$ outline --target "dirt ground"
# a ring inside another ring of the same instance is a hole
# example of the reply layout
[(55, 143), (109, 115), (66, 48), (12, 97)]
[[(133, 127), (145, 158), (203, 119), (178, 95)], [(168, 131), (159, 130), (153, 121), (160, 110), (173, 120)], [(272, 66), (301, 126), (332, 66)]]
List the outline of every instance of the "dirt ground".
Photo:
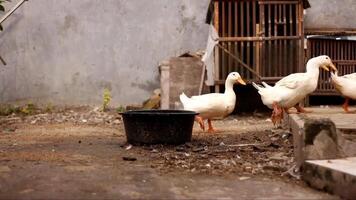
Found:
[(123, 124), (120, 115), (114, 112), (105, 113), (87, 108), (73, 110), (69, 109), (51, 113), (40, 113), (29, 116), (15, 114), (0, 118), (0, 199), (110, 199), (114, 198), (125, 199), (131, 198), (166, 199), (180, 199), (184, 198), (209, 199), (224, 198), (233, 199), (237, 197), (246, 198), (265, 198), (282, 199), (286, 198), (303, 199), (334, 199), (336, 197), (310, 189), (295, 177), (290, 175), (287, 170), (293, 166), (293, 159), (292, 136), (287, 130), (274, 128), (266, 115), (259, 114), (227, 117), (228, 119), (213, 121), (218, 130), (216, 134), (203, 133), (195, 124), (192, 142), (178, 146), (153, 145), (137, 147), (126, 143)]

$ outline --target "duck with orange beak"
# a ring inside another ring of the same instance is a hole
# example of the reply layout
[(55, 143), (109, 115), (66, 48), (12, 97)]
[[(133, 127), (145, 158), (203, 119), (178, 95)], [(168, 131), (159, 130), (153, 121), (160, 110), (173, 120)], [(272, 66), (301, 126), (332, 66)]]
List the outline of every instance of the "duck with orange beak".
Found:
[(257, 90), (261, 97), (263, 104), (272, 109), (273, 109), (272, 115), (271, 117), (272, 121), (275, 125), (280, 123), (283, 117), (283, 110), (288, 113), (288, 111), (291, 107), (295, 107), (298, 112), (308, 112), (303, 107), (299, 106), (299, 102), (301, 102), (306, 96), (314, 91), (317, 87), (319, 75), (319, 67), (327, 71), (331, 68), (332, 70), (337, 71), (329, 56), (323, 55), (321, 56), (315, 57), (308, 60), (305, 73), (297, 73), (291, 74), (283, 78), (274, 85), (273, 87), (263, 82), (262, 83), (263, 86), (252, 83)]
[(214, 118), (223, 118), (227, 116), (232, 113), (235, 107), (236, 101), (236, 97), (235, 93), (233, 89), (234, 84), (239, 84), (246, 85), (245, 81), (243, 80), (238, 72), (231, 72), (228, 76), (225, 82), (225, 93), (212, 93), (196, 96), (188, 97), (183, 93), (179, 96), (185, 110), (192, 110), (200, 114), (196, 116), (195, 121), (197, 121), (202, 129), (205, 130), (204, 120), (207, 119), (209, 128), (208, 127), (208, 132), (212, 133), (216, 131), (215, 130), (212, 125), (211, 120)]
[(352, 111), (352, 112), (349, 110), (349, 100), (352, 99), (356, 100), (356, 73), (346, 74), (348, 75), (338, 76), (337, 70), (336, 72), (331, 72), (331, 81), (335, 88), (345, 99), (345, 101), (343, 105), (342, 106), (345, 112), (347, 113), (355, 113), (356, 111)]

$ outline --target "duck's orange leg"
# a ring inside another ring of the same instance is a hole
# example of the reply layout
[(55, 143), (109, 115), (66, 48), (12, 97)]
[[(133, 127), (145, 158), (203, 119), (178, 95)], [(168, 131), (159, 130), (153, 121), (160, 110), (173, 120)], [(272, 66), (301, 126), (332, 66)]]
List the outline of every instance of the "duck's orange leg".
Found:
[(210, 133), (214, 133), (216, 130), (213, 128), (212, 123), (210, 119), (208, 119), (208, 127), (209, 125), (208, 132)]
[(346, 98), (344, 104), (342, 106), (345, 112), (348, 113), (350, 112), (348, 108), (349, 106), (349, 98)]
[(273, 103), (272, 108), (273, 106), (272, 116), (271, 114), (271, 119), (274, 125), (277, 125), (275, 124), (280, 123), (283, 117), (283, 109), (279, 107), (277, 103)]
[(283, 109), (286, 114), (290, 114), (289, 108), (283, 108)]
[(204, 123), (203, 118), (199, 116), (195, 116), (195, 121), (199, 123), (200, 127), (203, 131), (205, 131), (205, 127)]
[(294, 106), (297, 110), (298, 113), (311, 113), (312, 111), (305, 110), (305, 109), (298, 104)]

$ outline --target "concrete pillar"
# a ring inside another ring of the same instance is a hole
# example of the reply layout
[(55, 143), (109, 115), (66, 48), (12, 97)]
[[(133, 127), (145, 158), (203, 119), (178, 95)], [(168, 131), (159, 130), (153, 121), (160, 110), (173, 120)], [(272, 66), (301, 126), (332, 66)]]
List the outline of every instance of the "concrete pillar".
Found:
[(169, 96), (170, 92), (170, 65), (169, 61), (164, 61), (162, 62), (161, 62), (159, 67), (160, 69), (160, 77), (161, 95), (161, 109), (169, 109), (170, 100)]

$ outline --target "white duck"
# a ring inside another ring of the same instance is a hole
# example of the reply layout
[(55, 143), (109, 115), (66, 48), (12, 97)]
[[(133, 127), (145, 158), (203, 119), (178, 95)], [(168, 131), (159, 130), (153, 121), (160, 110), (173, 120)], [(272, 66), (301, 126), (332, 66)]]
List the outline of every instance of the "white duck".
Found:
[(298, 103), (302, 100), (309, 94), (313, 92), (316, 88), (318, 83), (319, 73), (319, 67), (329, 71), (329, 67), (336, 71), (336, 68), (329, 57), (325, 55), (312, 58), (307, 62), (306, 69), (306, 73), (297, 73), (291, 74), (283, 78), (279, 81), (272, 87), (262, 81), (263, 86), (252, 83), (257, 90), (261, 97), (263, 104), (272, 109), (273, 109), (272, 116), (271, 116), (273, 124), (279, 123), (283, 116), (283, 110), (288, 113), (288, 109), (292, 107), (296, 108), (298, 112), (306, 112), (305, 108), (300, 107)]
[(192, 110), (200, 114), (195, 117), (195, 121), (197, 121), (202, 129), (205, 130), (204, 121), (206, 118), (208, 121), (209, 128), (208, 131), (211, 132), (215, 131), (211, 123), (211, 119), (219, 117), (225, 117), (231, 113), (234, 109), (236, 102), (236, 96), (232, 86), (236, 83), (239, 83), (243, 85), (247, 85), (243, 80), (238, 72), (231, 72), (228, 76), (225, 82), (225, 93), (213, 93), (190, 97), (189, 99), (183, 92), (180, 96), (180, 100), (182, 103), (185, 110)]
[(336, 90), (339, 92), (345, 97), (345, 101), (342, 107), (343, 107), (344, 111), (348, 113), (350, 112), (348, 108), (349, 104), (349, 99), (356, 99), (356, 73), (354, 73), (342, 76), (338, 76), (338, 74), (336, 71), (335, 73), (331, 72), (331, 80)]

